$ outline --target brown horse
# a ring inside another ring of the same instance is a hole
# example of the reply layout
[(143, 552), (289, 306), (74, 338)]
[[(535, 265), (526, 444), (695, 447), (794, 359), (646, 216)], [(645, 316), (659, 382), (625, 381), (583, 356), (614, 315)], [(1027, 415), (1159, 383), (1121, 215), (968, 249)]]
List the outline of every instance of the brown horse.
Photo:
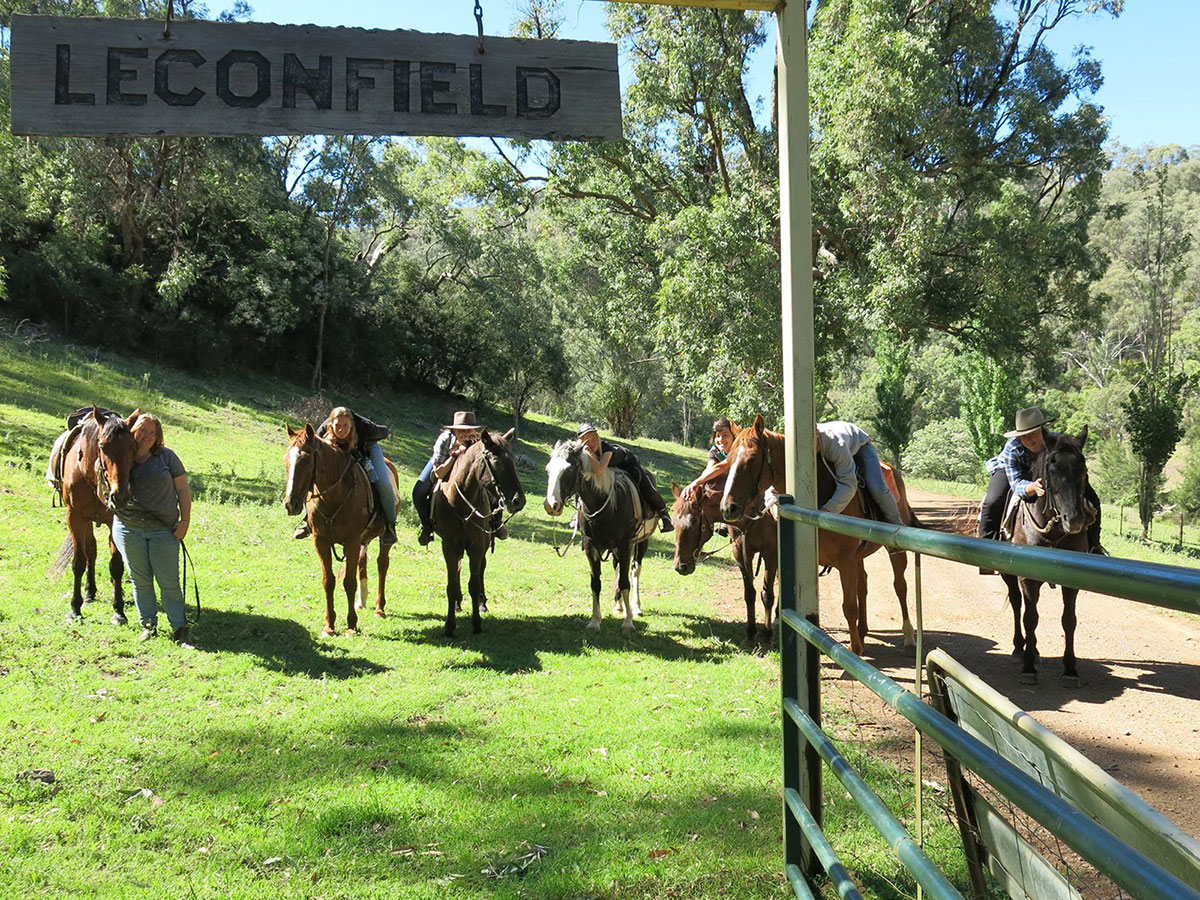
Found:
[[(114, 591), (112, 624), (126, 625), (122, 584), (124, 564), (111, 535), (114, 508), (127, 500), (130, 489), (130, 475), (137, 447), (131, 428), (141, 412), (137, 409), (125, 419), (94, 407), (82, 422), (74, 442), (63, 448), (61, 494), (70, 536), (60, 553), (62, 565), (71, 554), (74, 582), (69, 621), (82, 619), (81, 607), (84, 602), (94, 602), (96, 595), (95, 573), (97, 546), (94, 530), (99, 525), (108, 526), (110, 552), (109, 571)], [(86, 592), (81, 592), (81, 582), (86, 571)]]
[[(1046, 490), (1043, 496), (1028, 502), (1019, 501), (1012, 537), (1013, 544), (1089, 552), (1087, 529), (1098, 513), (1086, 502), (1085, 494), (1088, 478), (1083, 450), (1088, 434), (1086, 425), (1078, 437), (1048, 434), (1045, 449), (1034, 457), (1032, 478), (1042, 480)], [(1021, 683), (1037, 684), (1037, 654), (1036, 629), (1039, 619), (1037, 607), (1042, 581), (1003, 573), (1014, 618), (1014, 655), (1022, 658)], [(1064, 671), (1062, 677), (1063, 686), (1076, 687), (1079, 683), (1074, 645), (1077, 589), (1063, 586)]]
[[(759, 641), (766, 650), (771, 646), (774, 603), (774, 586), (778, 564), (776, 523), (768, 514), (755, 517), (746, 517), (729, 526), (732, 554), (741, 572), (747, 618), (745, 643), (749, 646)], [(690, 500), (684, 500), (679, 485), (672, 483), (672, 491), (676, 499), (671, 511), (676, 543), (674, 566), (677, 573), (685, 576), (692, 573), (706, 543), (712, 537), (715, 523), (720, 521), (720, 504), (724, 492), (725, 478), (716, 478), (712, 482), (700, 486)], [(764, 615), (763, 629), (759, 632), (756, 621), (756, 595), (755, 570), (756, 558), (765, 568), (761, 599)]]
[(456, 626), (456, 611), (461, 610), (462, 596), (460, 573), (463, 555), (468, 556), (470, 567), (468, 588), (472, 601), (472, 631), (479, 634), (482, 630), (480, 611), (487, 608), (484, 581), (487, 551), (494, 546), (495, 533), (500, 523), (494, 520), (505, 511), (513, 516), (524, 507), (525, 496), (516, 472), (515, 460), (508, 444), (516, 430), (512, 429), (502, 434), (485, 430), (455, 462), (448, 476), (435, 487), (432, 499), (432, 516), (435, 532), (440, 536), (447, 573), (447, 613), (445, 623), (445, 635), (453, 636)]
[[(332, 556), (334, 545), (342, 544), (347, 562), (343, 571), (343, 585), (347, 600), (347, 634), (354, 634), (358, 626), (357, 609), (364, 608), (367, 589), (368, 542), (382, 535), (385, 525), (382, 515), (372, 504), (373, 492), (366, 474), (352, 454), (319, 438), (307, 422), (303, 430), (294, 430), (285, 422), (289, 443), (284, 459), (287, 476), (284, 504), (289, 515), (297, 515), (305, 508), (311, 527), (314, 546), (322, 567), (322, 581), (326, 602), (325, 626), (322, 633), (327, 636), (335, 634), (336, 614), (334, 604), (335, 579)], [(385, 590), (391, 546), (380, 543), (377, 560), (378, 580), (375, 616), (385, 617)], [(398, 480), (394, 464), (384, 459), (395, 489)]]
[[(752, 426), (739, 431), (728, 453), (732, 461), (720, 510), (727, 521), (736, 521), (761, 500), (767, 488), (773, 487), (779, 493), (786, 491), (784, 435), (765, 429), (761, 415), (757, 416)], [(821, 529), (818, 533), (818, 565), (837, 569), (842, 586), (843, 610), (848, 626), (851, 651), (861, 655), (864, 639), (868, 633), (866, 600), (867, 578), (863, 560), (881, 546)], [(907, 555), (902, 552), (889, 553), (894, 577), (893, 583), (901, 608), (904, 646), (907, 650), (916, 647), (907, 606)], [(818, 505), (828, 500), (834, 493), (836, 481), (826, 465), (817, 465)], [(902, 520), (910, 524), (915, 522), (899, 472), (893, 470), (896, 487), (895, 495)], [(851, 501), (842, 511), (843, 515), (868, 518), (861, 491), (856, 491)]]

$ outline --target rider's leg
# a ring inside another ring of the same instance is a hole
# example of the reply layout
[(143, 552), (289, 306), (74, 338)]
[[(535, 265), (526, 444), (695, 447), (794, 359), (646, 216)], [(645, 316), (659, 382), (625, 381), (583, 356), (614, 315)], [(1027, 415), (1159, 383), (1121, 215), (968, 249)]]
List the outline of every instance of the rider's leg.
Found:
[(378, 442), (370, 442), (365, 445), (365, 449), (370, 459), (374, 475), (373, 484), (380, 502), (381, 514), (385, 522), (385, 530), (380, 542), (393, 545), (396, 541), (396, 497), (389, 471), (386, 466), (381, 446)]
[(1085, 504), (1090, 505), (1095, 511), (1096, 518), (1088, 527), (1087, 531), (1088, 541), (1088, 552), (1103, 555), (1108, 555), (1101, 543), (1101, 510), (1099, 498), (1089, 481), (1085, 483)]
[[(990, 477), (984, 500), (981, 505), (978, 537), (985, 539), (997, 539), (1008, 498), (1011, 492), (1005, 471), (1001, 468)], [(980, 567), (980, 574), (994, 574), (993, 570)]]
[(643, 500), (647, 505), (660, 520), (660, 530), (664, 532), (673, 532), (674, 528), (664, 499), (656, 487), (649, 473), (643, 468), (639, 466), (634, 479)]
[(868, 443), (859, 450), (858, 454), (863, 460), (864, 481), (869, 492), (878, 505), (884, 518), (890, 523), (896, 525), (903, 525), (896, 500), (885, 482), (878, 456), (873, 446)]
[(421, 530), (417, 540), (423, 547), (432, 541), (433, 531), (431, 512), (432, 493), (434, 487), (432, 471), (433, 467), (433, 462), (432, 457), (422, 471), (413, 489), (412, 496), (413, 503), (421, 524)]

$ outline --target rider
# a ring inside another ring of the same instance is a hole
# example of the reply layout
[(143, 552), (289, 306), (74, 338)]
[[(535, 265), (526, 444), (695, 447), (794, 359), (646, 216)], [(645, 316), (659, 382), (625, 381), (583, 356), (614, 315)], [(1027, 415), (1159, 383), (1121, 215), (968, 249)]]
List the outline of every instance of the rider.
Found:
[(596, 471), (601, 472), (611, 466), (621, 469), (630, 477), (646, 505), (656, 514), (660, 521), (660, 531), (673, 533), (674, 529), (665, 501), (655, 486), (651, 477), (632, 452), (622, 446), (601, 440), (595, 426), (588, 423), (582, 423), (577, 430), (577, 438), (584, 444), (594, 461)]
[[(1047, 419), (1038, 406), (1017, 410), (1014, 429), (1003, 434), (1007, 441), (1001, 453), (986, 462), (986, 469), (990, 477), (986, 493), (980, 509), (979, 538), (997, 539), (1010, 490), (1027, 502), (1032, 502), (1046, 493), (1044, 481), (1031, 479), (1033, 462), (1036, 456), (1045, 449), (1047, 437), (1057, 435), (1045, 427), (1057, 421), (1055, 417)], [(1096, 512), (1096, 518), (1088, 527), (1089, 552), (1105, 554), (1100, 542), (1100, 502), (1089, 481), (1085, 486), (1085, 500)], [(991, 570), (981, 569), (981, 573), (990, 574)]]
[(831, 470), (836, 481), (834, 494), (819, 508), (823, 511), (839, 514), (851, 500), (857, 488), (857, 477), (854, 459), (857, 455), (863, 461), (863, 471), (866, 488), (888, 522), (895, 525), (903, 525), (896, 500), (885, 483), (881, 466), (869, 434), (859, 426), (849, 422), (834, 421), (817, 424), (815, 436), (816, 448)]
[[(456, 411), (453, 416), (452, 424), (443, 426), (443, 430), (435, 442), (432, 454), (414, 485), (412, 496), (422, 526), (417, 540), (422, 547), (428, 545), (433, 540), (432, 506), (432, 496), (436, 481), (445, 478), (451, 471), (454, 461), (479, 439), (481, 428), (473, 411)], [(507, 538), (507, 528), (498, 518), (493, 522), (495, 537), (502, 540)]]
[(680, 496), (685, 500), (692, 499), (699, 487), (727, 473), (731, 464), (727, 459), (727, 454), (735, 438), (732, 424), (727, 417), (718, 417), (712, 424), (712, 444), (709, 449), (707, 463), (704, 471), (683, 489)]
[[(382, 545), (396, 544), (396, 496), (379, 442), (388, 436), (388, 427), (376, 424), (344, 407), (335, 407), (317, 430), (318, 435), (332, 445), (349, 452), (362, 463), (379, 501), (380, 511), (385, 523), (385, 529), (380, 539)], [(300, 539), (312, 535), (307, 515), (294, 531), (294, 537)]]

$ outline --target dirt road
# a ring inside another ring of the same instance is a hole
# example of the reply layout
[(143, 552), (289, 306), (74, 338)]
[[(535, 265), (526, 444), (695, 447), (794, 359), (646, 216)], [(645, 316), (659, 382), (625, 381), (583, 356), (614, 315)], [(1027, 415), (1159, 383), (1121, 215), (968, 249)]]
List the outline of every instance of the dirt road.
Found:
[[(1059, 682), (1063, 644), (1061, 591), (1044, 587), (1039, 604), (1040, 684), (1032, 686), (1019, 683), (1020, 664), (1012, 655), (1013, 624), (1003, 583), (998, 576), (981, 576), (975, 568), (928, 557), (922, 559), (923, 611), (926, 647), (944, 649), (1194, 836), (1200, 834), (1200, 704), (1200, 618), (1097, 594), (1079, 594), (1076, 645), (1081, 685), (1065, 689)], [(869, 631), (863, 657), (903, 685), (913, 684), (913, 659), (902, 648), (899, 613), (886, 554), (878, 552), (866, 561), (870, 584)], [(951, 519), (967, 511), (965, 502), (912, 490), (909, 497), (921, 520), (949, 530)], [(835, 573), (820, 579), (822, 626), (845, 645), (849, 645), (837, 578)], [(909, 570), (909, 607), (916, 622), (911, 563)]]

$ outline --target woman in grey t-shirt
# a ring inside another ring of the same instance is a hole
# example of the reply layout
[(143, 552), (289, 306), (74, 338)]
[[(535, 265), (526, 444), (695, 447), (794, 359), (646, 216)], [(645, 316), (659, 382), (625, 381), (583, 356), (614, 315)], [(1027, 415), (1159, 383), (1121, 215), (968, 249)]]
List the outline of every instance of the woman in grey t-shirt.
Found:
[(157, 580), (166, 614), (173, 631), (173, 639), (183, 647), (192, 648), (179, 581), (180, 545), (190, 525), (191, 497), (185, 469), (176, 454), (164, 445), (161, 423), (155, 415), (143, 414), (135, 421), (132, 430), (138, 446), (131, 474), (131, 496), (127, 503), (115, 511), (113, 537), (131, 574), (134, 601), (143, 629), (140, 640), (148, 640), (157, 634), (157, 604), (154, 585)]

